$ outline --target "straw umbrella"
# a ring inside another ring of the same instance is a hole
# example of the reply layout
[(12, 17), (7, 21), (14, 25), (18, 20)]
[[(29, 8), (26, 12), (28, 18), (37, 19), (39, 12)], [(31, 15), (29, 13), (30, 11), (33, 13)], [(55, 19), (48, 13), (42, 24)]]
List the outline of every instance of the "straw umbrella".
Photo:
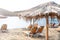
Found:
[[(57, 18), (60, 20), (60, 16), (59, 15), (60, 15), (60, 12), (57, 12), (60, 11), (60, 9), (57, 9), (60, 8), (60, 6), (53, 2), (49, 2), (49, 3), (43, 4), (41, 6), (40, 5), (36, 7), (35, 7), (35, 9), (32, 8), (32, 11), (30, 10), (31, 12), (26, 14), (26, 15), (23, 16), (23, 14), (21, 15), (22, 16), (26, 18), (28, 17), (28, 19), (30, 19), (29, 17), (31, 17), (32, 19), (39, 19), (44, 17), (46, 18), (46, 40), (48, 40), (48, 26), (49, 26), (49, 20), (48, 19), (50, 15), (50, 17), (53, 18), (57, 16)], [(47, 13), (44, 12), (49, 11)], [(37, 7), (40, 7), (37, 9)], [(58, 7), (58, 8), (55, 8), (55, 7)], [(35, 10), (36, 8), (37, 10)], [(27, 14), (29, 14), (28, 16)], [(39, 10), (40, 9), (40, 10)], [(25, 16), (26, 16), (26, 17)]]

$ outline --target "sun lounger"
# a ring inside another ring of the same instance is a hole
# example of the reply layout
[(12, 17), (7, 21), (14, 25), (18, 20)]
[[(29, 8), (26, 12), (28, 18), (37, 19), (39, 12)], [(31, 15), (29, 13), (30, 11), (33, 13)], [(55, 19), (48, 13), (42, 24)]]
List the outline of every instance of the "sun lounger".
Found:
[(32, 25), (29, 25), (28, 27), (29, 31), (32, 27)]
[(3, 24), (1, 28), (2, 33), (3, 32), (7, 32), (7, 25), (5, 24)]
[(40, 26), (37, 31), (37, 33), (42, 33), (44, 26)]
[(37, 27), (37, 25), (33, 26), (35, 27), (31, 27), (33, 28), (29, 31), (23, 31), (23, 33), (29, 36), (31, 36), (36, 33)]
[(24, 35), (25, 34), (32, 37), (34, 36), (38, 36), (42, 33), (44, 26), (42, 26), (39, 28), (36, 27), (38, 26), (34, 26), (30, 31), (24, 31)]
[(35, 25), (30, 24), (32, 25), (29, 25), (27, 29), (32, 30), (30, 29), (34, 26), (38, 26), (38, 24), (33, 24)]
[(37, 26), (36, 24), (30, 31), (31, 31), (30, 34), (35, 34), (38, 27)]

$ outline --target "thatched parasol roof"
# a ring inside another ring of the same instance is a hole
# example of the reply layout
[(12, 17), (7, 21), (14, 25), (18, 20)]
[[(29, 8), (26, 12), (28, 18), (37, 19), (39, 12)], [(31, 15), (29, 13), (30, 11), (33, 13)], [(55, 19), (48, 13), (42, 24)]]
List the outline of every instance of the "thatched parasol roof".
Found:
[(60, 5), (55, 3), (56, 2), (46, 2), (48, 3), (41, 4), (35, 7), (28, 10), (20, 11), (21, 12), (17, 11), (18, 15), (19, 15), (28, 19), (31, 18), (29, 19), (33, 18), (37, 18), (36, 19), (46, 16), (44, 15), (47, 14), (50, 16), (56, 16), (60, 15)]
[[(19, 13), (20, 12), (18, 12), (20, 16), (23, 17), (24, 17), (28, 20), (29, 19), (33, 19), (31, 18), (36, 19), (44, 17), (46, 18), (46, 40), (48, 40), (49, 36), (48, 38), (48, 30), (49, 24), (49, 20), (48, 19), (50, 15), (52, 19), (53, 17), (57, 16), (60, 20), (60, 5), (59, 5), (54, 2), (47, 2), (49, 3), (45, 3), (35, 7), (28, 10), (26, 10), (22, 12)], [(26, 13), (23, 13), (24, 12)], [(33, 22), (33, 24), (34, 24), (34, 23)]]

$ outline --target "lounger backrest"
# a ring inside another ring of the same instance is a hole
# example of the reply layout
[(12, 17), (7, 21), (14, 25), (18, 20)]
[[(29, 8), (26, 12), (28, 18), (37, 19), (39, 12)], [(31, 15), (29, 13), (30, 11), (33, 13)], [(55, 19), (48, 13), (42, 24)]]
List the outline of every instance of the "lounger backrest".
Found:
[(31, 30), (30, 34), (31, 32), (31, 34), (35, 34), (37, 29), (37, 26), (34, 26)]
[(28, 29), (31, 29), (32, 27), (32, 25), (30, 25), (29, 24)]
[[(33, 26), (32, 24), (28, 26), (28, 29), (31, 29)], [(34, 28), (35, 27), (38, 27), (38, 24), (34, 24)]]
[(42, 26), (38, 28), (37, 33), (41, 33), (43, 30), (44, 26)]
[(1, 30), (7, 30), (7, 25), (5, 24), (3, 24), (1, 28)]

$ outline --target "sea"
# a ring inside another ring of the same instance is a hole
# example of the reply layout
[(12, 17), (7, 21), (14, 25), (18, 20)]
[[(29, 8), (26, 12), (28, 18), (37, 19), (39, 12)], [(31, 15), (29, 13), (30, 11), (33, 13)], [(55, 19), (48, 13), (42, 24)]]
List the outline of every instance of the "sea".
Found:
[[(24, 28), (29, 26), (30, 25), (30, 21), (27, 21), (22, 18), (16, 17), (10, 17), (6, 18), (0, 18), (0, 28), (1, 28), (3, 24), (7, 24), (7, 29), (11, 29), (18, 28)], [(41, 19), (35, 21), (35, 23), (36, 23), (40, 26), (46, 26), (46, 19), (45, 18), (41, 18)], [(54, 18), (51, 22), (51, 18), (49, 18), (49, 23), (54, 23), (58, 24), (58, 22), (57, 18)], [(31, 23), (32, 23), (32, 22), (31, 21)]]

